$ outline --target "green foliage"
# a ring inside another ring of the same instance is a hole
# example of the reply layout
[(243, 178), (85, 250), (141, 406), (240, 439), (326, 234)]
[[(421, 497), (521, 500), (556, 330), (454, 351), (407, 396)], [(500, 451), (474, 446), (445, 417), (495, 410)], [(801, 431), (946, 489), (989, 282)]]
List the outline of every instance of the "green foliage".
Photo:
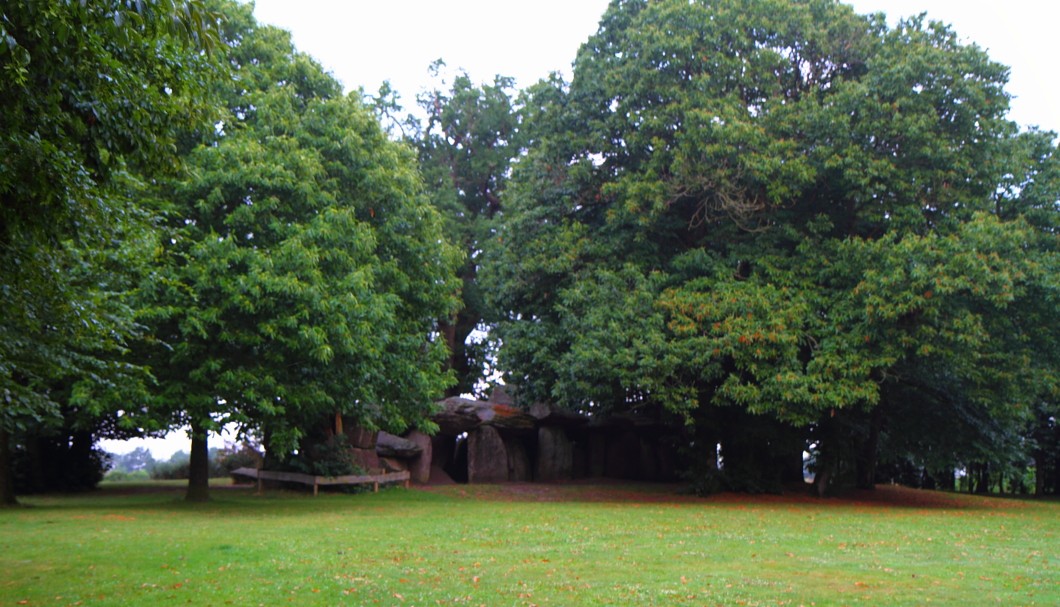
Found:
[(199, 1), (169, 0), (136, 3), (113, 0), (96, 0), (88, 2), (27, 2), (5, 7), (0, 23), (0, 71), (0, 103), (5, 109), (0, 119), (0, 155), (6, 159), (0, 170), (0, 194), (5, 202), (2, 209), (3, 241), (27, 231), (47, 239), (63, 235), (105, 236), (111, 223), (127, 209), (107, 188), (115, 177), (128, 170), (160, 169), (171, 165), (176, 136), (190, 123), (207, 118), (211, 110), (202, 97), (212, 71), (212, 59), (200, 51), (217, 48), (216, 16)]
[[(212, 109), (203, 93), (215, 74), (216, 16), (197, 1), (164, 0), (148, 3), (100, 0), (88, 2), (22, 2), (5, 6), (0, 17), (0, 176), (0, 290), (3, 294), (3, 312), (0, 316), (0, 444), (0, 451), (44, 426), (58, 424), (62, 409), (56, 395), (68, 396), (75, 406), (86, 406), (90, 395), (142, 392), (144, 371), (119, 359), (138, 330), (127, 294), (130, 273), (145, 241), (137, 232), (145, 226), (134, 198), (138, 183), (135, 175), (172, 169), (176, 139), (187, 125), (205, 122)], [(12, 501), (7, 482), (0, 482), (4, 501)], [(0, 465), (0, 476), (7, 477), (7, 465)]]
[[(310, 446), (308, 452), (300, 453), (291, 460), (290, 465), (291, 469), (311, 475), (332, 477), (363, 474), (367, 472), (357, 464), (348, 441), (345, 435), (333, 435), (324, 441)], [(347, 489), (356, 490), (356, 486), (351, 485)]]
[(146, 447), (138, 447), (124, 454), (109, 454), (110, 466), (108, 473), (117, 471), (122, 472), (133, 472), (141, 470), (149, 470), (156, 462), (151, 452)]
[(211, 451), (211, 467), (217, 471), (217, 476), (226, 476), (234, 470), (242, 467), (253, 468), (259, 468), (264, 456), (256, 445), (246, 442), (227, 445), (223, 448)]
[[(139, 447), (125, 454), (108, 454), (110, 465), (103, 480), (110, 481), (139, 481), (151, 479), (162, 480), (189, 479), (190, 455), (184, 451), (177, 451), (166, 461), (156, 461), (147, 448)], [(263, 456), (253, 445), (246, 443), (227, 445), (222, 448), (210, 448), (208, 454), (210, 478), (223, 478), (228, 476), (232, 470), (242, 467), (257, 468)]]
[(436, 338), (434, 321), (453, 311), (455, 252), (445, 243), (437, 215), (426, 202), (410, 151), (389, 140), (359, 97), (341, 97), (339, 85), (308, 57), (295, 51), (286, 32), (254, 23), (249, 6), (225, 3), (225, 40), (232, 46), (228, 59), (237, 78), (217, 92), (227, 111), (216, 132), (208, 133), (183, 157), (188, 170), (182, 179), (161, 184), (156, 193), (168, 232), (158, 251), (159, 269), (144, 286), (147, 315), (158, 344), (151, 354), (161, 386), (160, 411), (167, 411), (173, 423), (192, 422), (208, 428), (232, 421), (261, 431), (271, 456), (283, 459), (296, 448), (306, 429), (339, 412), (363, 425), (398, 430), (424, 423), (432, 402), (450, 382), (442, 370), (446, 345)]
[(188, 479), (190, 474), (190, 454), (184, 451), (176, 451), (168, 460), (155, 462), (149, 469), (150, 478), (156, 480), (181, 480)]
[(140, 469), (132, 471), (128, 471), (119, 469), (110, 469), (104, 476), (103, 480), (106, 482), (124, 482), (141, 483), (151, 479), (150, 473), (144, 469)]
[[(541, 83), (527, 93), (529, 152), (515, 166), (500, 227), (488, 247), (482, 278), (500, 315), (501, 365), (527, 400), (549, 400), (576, 409), (665, 409), (696, 425), (698, 412), (730, 406), (816, 431), (825, 466), (873, 468), (880, 440), (886, 453), (952, 467), (975, 457), (1019, 458), (1019, 435), (1035, 399), (1055, 399), (1056, 355), (1056, 279), (1057, 156), (1051, 133), (1021, 132), (1007, 120), (1006, 68), (941, 24), (917, 17), (888, 28), (881, 16), (860, 17), (845, 5), (826, 1), (746, 0), (687, 2), (613, 2), (596, 33), (579, 51), (572, 83)], [(935, 453), (926, 431), (902, 438), (886, 428), (911, 401), (952, 418), (960, 440)], [(836, 432), (821, 430), (836, 416)]]
[[(447, 367), (455, 372), (457, 381), (447, 392), (452, 395), (475, 391), (487, 364), (485, 350), (481, 342), (468, 341), (470, 335), (492, 320), (478, 280), (478, 269), (481, 262), (483, 245), (492, 232), (495, 217), (502, 213), (502, 197), (510, 171), (510, 165), (521, 149), (518, 107), (513, 101), (514, 85), (511, 78), (497, 76), (492, 83), (476, 85), (467, 73), (459, 73), (450, 84), (440, 82), (439, 87), (418, 97), (419, 104), (426, 114), (426, 124), (413, 129), (407, 140), (417, 149), (420, 168), (434, 207), (439, 210), (447, 238), (461, 249), (464, 260), (458, 269), (460, 309), (449, 317), (440, 319), (440, 329), (450, 351)], [(438, 77), (445, 64), (439, 60), (430, 67), (433, 74)]]
[(21, 439), (14, 448), (12, 462), (16, 489), (19, 494), (68, 493), (94, 490), (103, 478), (109, 464), (108, 454), (93, 445), (91, 433), (77, 432), (71, 436), (63, 432), (43, 432), (35, 435), (31, 434)]

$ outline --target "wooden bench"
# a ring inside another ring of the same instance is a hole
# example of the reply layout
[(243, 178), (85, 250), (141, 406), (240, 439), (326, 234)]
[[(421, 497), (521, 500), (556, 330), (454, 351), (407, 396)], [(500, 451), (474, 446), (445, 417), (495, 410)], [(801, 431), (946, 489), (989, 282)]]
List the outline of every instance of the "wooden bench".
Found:
[(408, 489), (411, 474), (407, 471), (374, 475), (350, 475), (330, 477), (326, 476), (317, 476), (293, 472), (267, 471), (244, 467), (236, 469), (231, 472), (232, 477), (241, 476), (257, 479), (259, 491), (262, 491), (262, 482), (268, 480), (299, 483), (312, 486), (314, 496), (318, 495), (320, 485), (352, 485), (373, 484), (373, 492), (378, 492), (380, 484), (401, 482)]

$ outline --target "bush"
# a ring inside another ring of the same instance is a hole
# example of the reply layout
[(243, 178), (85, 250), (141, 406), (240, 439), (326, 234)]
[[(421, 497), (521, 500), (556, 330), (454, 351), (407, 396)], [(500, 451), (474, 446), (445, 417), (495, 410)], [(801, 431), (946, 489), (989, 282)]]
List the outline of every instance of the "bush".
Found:
[(354, 460), (352, 451), (345, 435), (336, 435), (328, 438), (325, 442), (313, 444), (300, 456), (293, 459), (292, 464), (298, 471), (308, 474), (322, 476), (339, 476), (361, 474), (366, 473)]
[(150, 468), (150, 475), (152, 479), (159, 480), (181, 480), (189, 478), (190, 466), (190, 455), (182, 451), (178, 451), (171, 456), (169, 460), (165, 462), (155, 462)]
[(141, 482), (150, 480), (151, 476), (147, 470), (143, 469), (132, 471), (128, 471), (113, 469), (106, 473), (103, 480), (107, 482)]
[(228, 445), (224, 448), (211, 452), (211, 477), (224, 477), (229, 475), (233, 470), (244, 467), (249, 468), (257, 468), (263, 460), (263, 456), (252, 443), (245, 442), (238, 444)]

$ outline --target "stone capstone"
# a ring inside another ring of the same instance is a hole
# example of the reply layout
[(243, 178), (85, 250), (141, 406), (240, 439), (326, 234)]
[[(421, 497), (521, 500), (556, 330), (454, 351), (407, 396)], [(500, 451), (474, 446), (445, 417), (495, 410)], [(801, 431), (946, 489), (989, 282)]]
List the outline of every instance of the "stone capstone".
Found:
[(392, 457), (409, 459), (420, 455), (422, 448), (416, 443), (404, 438), (384, 432), (379, 432), (376, 444), (376, 452), (383, 457)]
[(440, 434), (456, 436), (474, 429), (482, 425), (487, 424), (511, 430), (519, 430), (532, 431), (536, 424), (536, 419), (524, 412), (509, 405), (474, 400), (457, 397), (450, 397), (440, 402), (441, 410), (432, 415), (432, 420), (439, 426)]

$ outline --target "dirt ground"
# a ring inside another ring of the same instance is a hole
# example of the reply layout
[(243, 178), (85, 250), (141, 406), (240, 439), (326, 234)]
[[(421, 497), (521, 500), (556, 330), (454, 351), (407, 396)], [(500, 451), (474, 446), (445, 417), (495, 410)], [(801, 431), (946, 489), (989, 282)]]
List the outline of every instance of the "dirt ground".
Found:
[(722, 493), (706, 497), (700, 497), (681, 492), (684, 486), (672, 484), (634, 483), (604, 480), (600, 481), (569, 483), (514, 483), (479, 485), (439, 485), (415, 487), (415, 489), (449, 496), (500, 501), (576, 502), (685, 503), (720, 503), (743, 504), (751, 502), (762, 504), (804, 504), (890, 508), (940, 509), (993, 508), (1022, 507), (1022, 502), (1000, 497), (986, 497), (909, 488), (895, 485), (880, 485), (874, 490), (849, 491), (837, 497), (819, 498), (797, 488), (780, 495), (758, 494)]

